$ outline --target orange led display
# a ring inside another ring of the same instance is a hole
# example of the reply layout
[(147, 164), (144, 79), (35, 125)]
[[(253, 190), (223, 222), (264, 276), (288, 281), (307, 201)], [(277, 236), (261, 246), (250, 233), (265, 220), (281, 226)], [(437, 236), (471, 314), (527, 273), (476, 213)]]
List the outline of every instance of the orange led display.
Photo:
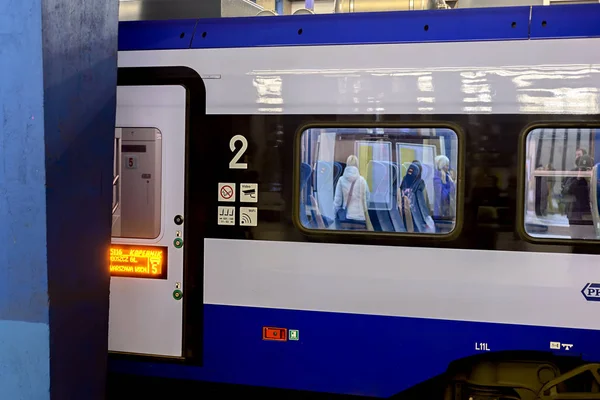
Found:
[(128, 245), (111, 245), (110, 252), (110, 276), (143, 278), (156, 279), (167, 279), (167, 247)]

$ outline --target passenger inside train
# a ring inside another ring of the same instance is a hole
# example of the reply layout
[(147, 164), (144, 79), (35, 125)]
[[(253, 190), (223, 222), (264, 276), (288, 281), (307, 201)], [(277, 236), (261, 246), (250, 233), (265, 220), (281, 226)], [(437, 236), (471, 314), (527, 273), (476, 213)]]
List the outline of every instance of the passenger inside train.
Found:
[(453, 230), (456, 222), (456, 176), (458, 153), (458, 139), (456, 133), (450, 129), (430, 128), (409, 129), (393, 128), (346, 128), (326, 129), (312, 128), (304, 131), (301, 137), (300, 193), (300, 222), (305, 228), (327, 230), (418, 233), (423, 234), (447, 234)]
[(532, 130), (527, 136), (526, 154), (525, 211), (525, 230), (531, 237), (544, 238), (595, 240), (600, 237), (600, 218), (598, 214), (598, 164), (593, 160), (597, 150), (596, 144), (600, 138), (600, 131), (593, 129), (559, 129), (545, 128)]

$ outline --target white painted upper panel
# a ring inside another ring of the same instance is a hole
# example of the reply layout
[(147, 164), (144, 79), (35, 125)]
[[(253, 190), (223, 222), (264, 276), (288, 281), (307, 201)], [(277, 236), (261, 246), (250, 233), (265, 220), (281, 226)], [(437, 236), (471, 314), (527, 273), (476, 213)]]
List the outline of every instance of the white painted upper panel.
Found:
[(600, 85), (600, 53), (592, 50), (600, 45), (600, 38), (558, 40), (437, 43), (331, 46), (278, 47), (119, 52), (119, 67), (150, 66), (189, 66), (203, 76), (207, 90), (207, 113), (214, 114), (456, 114), (484, 113), (503, 114), (526, 113), (555, 114), (596, 114), (600, 112), (598, 92)]

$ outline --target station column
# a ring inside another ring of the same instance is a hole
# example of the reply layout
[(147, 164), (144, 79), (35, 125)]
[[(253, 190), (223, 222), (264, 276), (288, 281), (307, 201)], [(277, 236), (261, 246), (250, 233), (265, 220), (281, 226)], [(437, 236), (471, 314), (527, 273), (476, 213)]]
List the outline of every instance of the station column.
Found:
[(109, 283), (108, 252), (110, 241), (112, 190), (112, 160), (115, 112), (118, 0), (0, 0), (0, 397), (8, 399), (104, 399), (106, 373)]

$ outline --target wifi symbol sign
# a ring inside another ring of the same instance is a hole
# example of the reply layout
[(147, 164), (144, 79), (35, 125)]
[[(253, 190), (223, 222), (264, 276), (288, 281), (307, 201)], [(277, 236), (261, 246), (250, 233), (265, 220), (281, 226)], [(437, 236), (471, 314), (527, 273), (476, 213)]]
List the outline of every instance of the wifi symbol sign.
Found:
[(243, 226), (257, 226), (257, 215), (258, 215), (256, 207), (241, 207), (240, 210), (240, 225)]
[(247, 225), (251, 223), (252, 221), (251, 217), (248, 214), (244, 213), (241, 216), (241, 224), (243, 225)]

